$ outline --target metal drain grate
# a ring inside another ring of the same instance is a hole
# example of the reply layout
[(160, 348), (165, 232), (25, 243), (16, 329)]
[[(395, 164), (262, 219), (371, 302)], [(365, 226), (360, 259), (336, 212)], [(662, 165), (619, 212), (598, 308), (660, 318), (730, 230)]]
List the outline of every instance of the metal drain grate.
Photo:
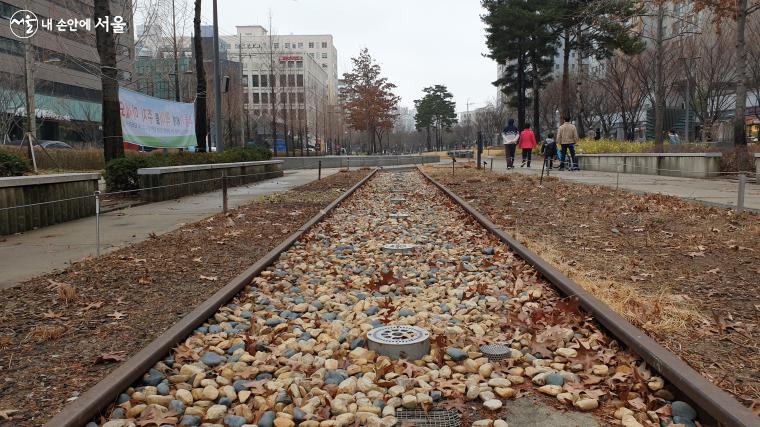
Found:
[(482, 345), (480, 348), (480, 352), (487, 357), (490, 362), (498, 362), (509, 358), (511, 354), (511, 347), (507, 346), (503, 344), (492, 344), (488, 345)]
[(379, 354), (387, 356), (393, 359), (404, 358), (410, 360), (419, 360), (430, 352), (429, 332), (425, 329), (414, 326), (406, 325), (389, 325), (370, 330), (367, 335), (369, 349)]
[(412, 425), (416, 427), (461, 427), (461, 416), (457, 411), (436, 409), (427, 412), (420, 410), (409, 410), (403, 409), (396, 411), (396, 418), (400, 422), (396, 425), (401, 426)]
[(396, 253), (411, 253), (417, 246), (416, 244), (406, 243), (394, 243), (390, 244), (382, 245), (382, 249), (387, 252)]

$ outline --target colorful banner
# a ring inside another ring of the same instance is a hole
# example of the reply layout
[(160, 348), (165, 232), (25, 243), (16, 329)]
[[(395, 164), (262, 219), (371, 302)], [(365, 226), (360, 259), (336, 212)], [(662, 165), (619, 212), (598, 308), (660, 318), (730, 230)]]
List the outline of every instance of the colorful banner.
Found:
[(190, 103), (180, 103), (152, 97), (123, 88), (119, 88), (120, 108), (123, 134), (125, 142), (143, 146), (165, 148), (175, 148), (196, 146), (194, 115), (194, 105)]

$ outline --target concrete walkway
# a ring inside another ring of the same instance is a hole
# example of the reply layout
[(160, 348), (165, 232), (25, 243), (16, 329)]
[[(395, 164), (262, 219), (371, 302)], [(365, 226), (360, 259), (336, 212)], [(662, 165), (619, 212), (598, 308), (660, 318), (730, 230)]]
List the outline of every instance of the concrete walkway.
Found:
[[(707, 179), (701, 179), (621, 173), (618, 180), (618, 174), (614, 173), (590, 171), (562, 172), (555, 169), (550, 172), (553, 177), (586, 184), (600, 185), (615, 188), (618, 184), (620, 189), (641, 193), (663, 194), (723, 207), (735, 207), (737, 203), (738, 189), (738, 179), (723, 178)], [(493, 167), (494, 171), (500, 173), (541, 175), (542, 159), (532, 161), (532, 168), (520, 168), (519, 155), (514, 169), (507, 171), (505, 158), (494, 158)], [(760, 186), (752, 178), (748, 178), (745, 193), (744, 207), (760, 211)], [(483, 158), (490, 162), (489, 158)], [(451, 163), (447, 162), (450, 168)], [(442, 162), (441, 167), (445, 167)]]
[[(4, 289), (36, 276), (68, 266), (71, 262), (96, 255), (96, 217), (89, 217), (15, 235), (0, 236), (0, 289)], [(220, 212), (222, 208), (221, 190), (214, 192), (191, 196), (180, 199), (142, 205), (104, 214), (100, 218), (100, 232), (101, 254), (131, 244), (148, 239), (151, 233), (160, 234), (174, 230), (187, 223), (195, 222)], [(231, 188), (228, 193), (228, 205), (232, 209), (265, 195), (286, 191), (317, 179), (317, 170), (285, 171), (283, 177), (244, 186)], [(340, 169), (322, 169), (322, 177), (337, 173)]]

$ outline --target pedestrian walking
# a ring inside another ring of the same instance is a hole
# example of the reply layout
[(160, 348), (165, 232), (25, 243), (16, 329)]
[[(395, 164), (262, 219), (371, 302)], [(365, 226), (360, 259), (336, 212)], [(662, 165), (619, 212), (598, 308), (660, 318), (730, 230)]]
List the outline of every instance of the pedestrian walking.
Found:
[(544, 141), (541, 147), (541, 152), (544, 156), (544, 160), (546, 163), (549, 170), (553, 169), (553, 162), (554, 158), (557, 154), (557, 144), (553, 133), (548, 133), (547, 137)]
[(503, 130), (502, 138), (505, 149), (505, 153), (507, 164), (507, 169), (514, 169), (514, 162), (516, 147), (519, 137), (519, 131), (514, 124), (514, 119), (509, 119), (507, 126)]
[[(570, 121), (570, 117), (563, 117), (563, 123), (559, 128), (557, 134), (557, 143), (561, 146), (562, 160), (559, 170), (564, 170), (566, 161), (569, 160), (570, 164), (569, 166), (570, 170), (578, 170), (575, 149), (575, 145), (579, 139), (577, 129)], [(568, 155), (568, 150), (569, 152), (569, 158)]]
[(529, 168), (531, 167), (531, 163), (532, 151), (537, 145), (534, 132), (531, 129), (531, 124), (527, 122), (524, 126), (523, 130), (520, 134), (519, 141), (519, 145), (522, 150), (522, 162), (521, 167), (527, 166)]
[(680, 138), (674, 129), (670, 129), (668, 133), (668, 137), (670, 144), (671, 144), (675, 145), (680, 144)]

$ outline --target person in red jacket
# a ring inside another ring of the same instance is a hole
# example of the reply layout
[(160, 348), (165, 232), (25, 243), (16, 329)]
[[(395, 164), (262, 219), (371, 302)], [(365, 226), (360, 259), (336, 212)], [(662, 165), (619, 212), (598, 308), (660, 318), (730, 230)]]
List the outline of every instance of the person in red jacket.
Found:
[(532, 150), (538, 145), (534, 133), (531, 129), (531, 123), (525, 123), (524, 128), (520, 135), (518, 144), (522, 151), (522, 162), (521, 167), (527, 166), (529, 169), (531, 166)]

